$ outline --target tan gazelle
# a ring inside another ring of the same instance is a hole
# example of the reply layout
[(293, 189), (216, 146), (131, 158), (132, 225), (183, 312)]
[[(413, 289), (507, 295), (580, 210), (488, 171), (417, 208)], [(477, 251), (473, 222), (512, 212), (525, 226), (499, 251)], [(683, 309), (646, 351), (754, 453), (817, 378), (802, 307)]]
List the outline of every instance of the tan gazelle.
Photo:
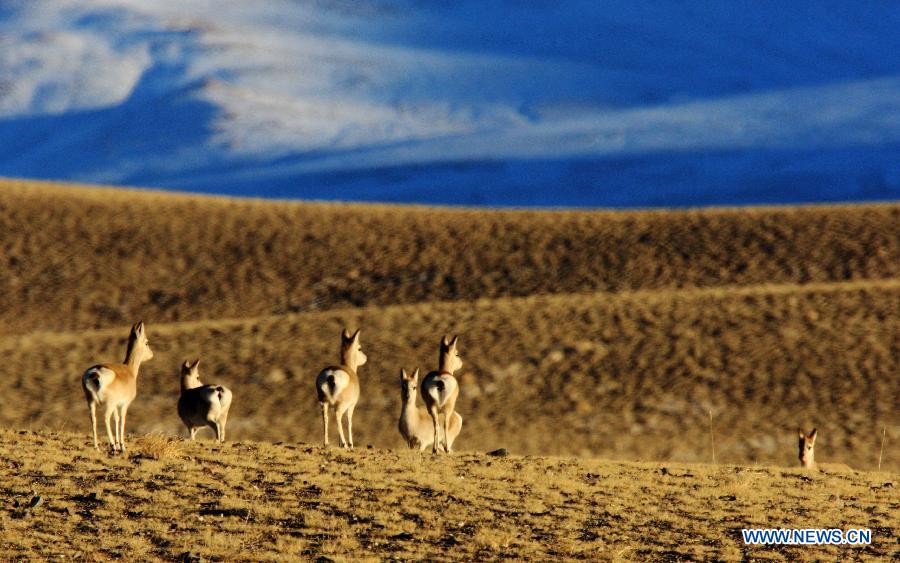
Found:
[(177, 408), (179, 416), (187, 428), (191, 439), (195, 439), (196, 432), (203, 427), (208, 427), (215, 431), (217, 442), (224, 442), (226, 424), (232, 400), (232, 392), (226, 387), (218, 385), (205, 385), (200, 381), (199, 370), (199, 358), (192, 364), (187, 361), (181, 366), (181, 392)]
[(801, 429), (799, 432), (799, 460), (803, 468), (814, 469), (816, 465), (814, 457), (814, 448), (817, 435), (817, 430), (815, 427), (809, 434), (805, 434)]
[[(90, 412), (93, 434), (94, 448), (99, 449), (97, 434), (96, 410), (98, 405), (103, 406), (108, 440), (113, 451), (125, 451), (125, 430), (127, 410), (136, 396), (136, 387), (138, 374), (141, 363), (152, 358), (153, 354), (146, 336), (143, 322), (139, 322), (132, 327), (128, 341), (124, 363), (120, 364), (99, 364), (88, 369), (82, 376), (82, 385)], [(115, 421), (115, 437), (109, 423), (112, 417)]]
[[(449, 341), (445, 335), (441, 341), (439, 355), (439, 370), (428, 373), (422, 382), (421, 391), (426, 408), (432, 419), (433, 425), (433, 435), (432, 452), (437, 453), (440, 446), (448, 453), (452, 452), (448, 438), (455, 408), (455, 404), (459, 393), (459, 386), (453, 374), (457, 370), (462, 367), (462, 361), (457, 350), (458, 336)], [(443, 415), (443, 421), (439, 418)]]
[[(399, 423), (399, 430), (409, 448), (423, 451), (434, 442), (434, 433), (433, 422), (427, 410), (416, 405), (419, 372), (418, 367), (411, 376), (405, 370), (401, 368), (401, 396), (402, 402)], [(455, 439), (460, 432), (462, 424), (462, 417), (457, 411), (451, 415), (448, 436), (448, 443), (451, 448)]]
[[(341, 447), (353, 448), (352, 419), (354, 410), (360, 395), (360, 388), (357, 369), (366, 363), (367, 357), (363, 352), (359, 343), (360, 329), (352, 335), (345, 328), (341, 334), (340, 365), (330, 366), (321, 371), (316, 380), (316, 388), (318, 400), (321, 405), (324, 429), (324, 442), (327, 447), (329, 443), (328, 432), (328, 410), (330, 405), (335, 408), (335, 417), (337, 422)], [(345, 437), (342, 421), (345, 411), (347, 415), (347, 426), (349, 441)]]

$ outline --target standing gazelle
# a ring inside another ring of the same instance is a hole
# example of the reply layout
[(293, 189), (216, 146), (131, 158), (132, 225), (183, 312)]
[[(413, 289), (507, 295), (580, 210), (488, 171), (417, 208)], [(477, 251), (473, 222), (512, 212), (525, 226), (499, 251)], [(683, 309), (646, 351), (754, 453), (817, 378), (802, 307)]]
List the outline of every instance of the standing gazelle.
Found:
[(217, 442), (225, 442), (225, 429), (232, 398), (232, 392), (224, 386), (210, 385), (205, 385), (200, 381), (198, 365), (200, 360), (198, 358), (192, 365), (186, 360), (181, 368), (181, 394), (177, 405), (178, 414), (189, 431), (190, 439), (194, 441), (197, 430), (204, 427), (208, 427), (215, 431)]
[[(431, 417), (426, 409), (416, 405), (419, 370), (417, 368), (412, 375), (408, 375), (405, 369), (401, 369), (401, 396), (402, 402), (399, 423), (399, 430), (409, 448), (416, 448), (423, 452), (434, 440), (434, 435)], [(462, 417), (458, 412), (454, 412), (451, 417), (448, 435), (448, 443), (451, 448), (455, 439), (460, 432), (462, 424)]]
[[(456, 403), (459, 392), (459, 387), (453, 373), (463, 366), (457, 349), (458, 335), (449, 341), (445, 335), (441, 341), (439, 356), (439, 369), (426, 375), (423, 381), (421, 390), (424, 402), (433, 422), (433, 435), (432, 452), (437, 454), (440, 444), (447, 453), (452, 452), (448, 437)], [(439, 440), (440, 434), (439, 429), (443, 425), (443, 441)], [(444, 415), (443, 424), (440, 423), (440, 414)]]
[[(153, 354), (146, 336), (143, 322), (139, 322), (132, 327), (128, 341), (124, 364), (99, 364), (88, 369), (82, 376), (82, 385), (90, 412), (93, 435), (94, 447), (98, 449), (96, 410), (97, 405), (103, 405), (105, 409), (104, 413), (107, 435), (112, 451), (125, 451), (125, 429), (127, 409), (136, 396), (136, 386), (138, 373), (141, 363), (152, 358)], [(115, 421), (116, 428), (114, 436), (110, 426), (111, 416)]]
[(817, 430), (815, 427), (809, 434), (805, 434), (802, 430), (799, 430), (799, 459), (802, 467), (809, 469), (814, 469), (816, 465), (814, 457), (814, 448), (817, 435)]
[[(367, 357), (363, 352), (359, 343), (360, 329), (351, 336), (348, 330), (344, 329), (341, 336), (340, 365), (328, 367), (321, 371), (316, 380), (316, 388), (318, 400), (321, 406), (324, 428), (324, 442), (327, 447), (329, 443), (328, 432), (328, 406), (334, 406), (341, 447), (353, 449), (352, 417), (360, 392), (359, 380), (356, 372), (358, 368), (366, 363)], [(345, 438), (342, 423), (342, 419), (345, 412), (347, 413), (347, 425), (349, 441)]]

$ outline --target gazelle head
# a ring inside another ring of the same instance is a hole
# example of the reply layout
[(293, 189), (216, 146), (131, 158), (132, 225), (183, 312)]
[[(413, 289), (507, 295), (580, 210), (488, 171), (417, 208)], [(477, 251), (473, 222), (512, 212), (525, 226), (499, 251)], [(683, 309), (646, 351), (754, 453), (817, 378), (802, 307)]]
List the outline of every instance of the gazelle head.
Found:
[(403, 403), (415, 402), (416, 392), (418, 385), (419, 370), (417, 367), (411, 376), (403, 369), (401, 369), (401, 395)]
[(439, 356), (439, 369), (451, 373), (451, 374), (462, 367), (463, 363), (459, 355), (457, 346), (458, 342), (458, 334), (450, 341), (446, 335), (442, 337)]
[(367, 356), (362, 350), (359, 340), (360, 332), (359, 328), (352, 336), (346, 328), (342, 332), (341, 352), (340, 356), (343, 364), (355, 369), (365, 364), (367, 360)]
[(814, 452), (815, 441), (817, 436), (817, 429), (814, 428), (809, 434), (805, 434), (801, 429), (799, 432), (799, 458), (801, 465), (805, 468), (811, 468), (815, 467)]
[(199, 358), (192, 363), (186, 360), (181, 367), (181, 387), (182, 391), (196, 388), (202, 386), (200, 379), (198, 366), (200, 361)]
[(125, 364), (132, 358), (136, 358), (140, 362), (152, 359), (153, 353), (149, 345), (143, 322), (141, 320), (132, 327), (129, 338)]

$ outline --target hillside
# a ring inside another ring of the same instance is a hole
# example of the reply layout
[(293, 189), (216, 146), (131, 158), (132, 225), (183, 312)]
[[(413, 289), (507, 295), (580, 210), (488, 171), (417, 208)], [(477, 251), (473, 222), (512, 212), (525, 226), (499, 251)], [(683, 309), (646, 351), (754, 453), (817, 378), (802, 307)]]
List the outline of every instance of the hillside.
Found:
[[(128, 414), (131, 432), (183, 433), (174, 408), (178, 391), (178, 366), (187, 358), (201, 357), (204, 381), (228, 384), (236, 394), (228, 429), (232, 439), (320, 442), (322, 429), (312, 381), (320, 368), (337, 361), (338, 337), (343, 326), (360, 327), (369, 362), (359, 370), (363, 393), (354, 421), (357, 443), (400, 448), (398, 429), (400, 367), (435, 369), (438, 339), (443, 332), (460, 333), (464, 369), (458, 374), (462, 391), (457, 407), (466, 419), (459, 447), (464, 450), (506, 447), (517, 453), (597, 456), (621, 459), (709, 461), (709, 411), (713, 410), (718, 459), (732, 463), (795, 464), (797, 426), (819, 426), (818, 458), (868, 470), (876, 465), (882, 426), (889, 429), (884, 468), (900, 469), (897, 452), (900, 328), (900, 282), (884, 282), (552, 296), (362, 308), (244, 319), (147, 325), (155, 357), (142, 368), (139, 396)], [(11, 427), (33, 426), (90, 432), (78, 375), (97, 361), (121, 361), (128, 330), (124, 327), (93, 332), (39, 333), (0, 340), (7, 382), (12, 386), (0, 422)]]
[[(156, 436), (133, 438), (129, 457), (110, 457), (87, 448), (81, 434), (0, 430), (0, 469), (4, 474), (0, 512), (0, 555), (1, 559), (162, 560), (269, 561), (358, 559), (362, 557), (445, 560), (449, 559), (736, 560), (812, 561), (842, 559), (890, 560), (898, 557), (897, 537), (900, 508), (896, 473), (859, 473), (836, 467), (813, 472), (773, 467), (658, 463), (620, 463), (588, 459), (520, 456), (494, 457), (470, 452), (448, 458), (376, 449), (341, 452), (303, 444), (237, 442), (220, 446), (174, 442)], [(743, 545), (740, 530), (745, 527), (868, 528), (873, 532), (870, 546), (763, 547)]]
[(668, 212), (546, 211), (538, 212), (272, 202), (97, 189), (0, 179), (0, 335), (37, 331), (72, 331), (128, 325), (140, 317), (154, 323), (251, 317), (349, 307), (552, 294), (838, 282), (900, 278), (900, 204), (820, 207), (734, 209)]
[(819, 459), (871, 470), (877, 463), (882, 428), (887, 435), (882, 467), (897, 470), (900, 320), (900, 207), (894, 205), (661, 212), (490, 211), (252, 201), (7, 181), (0, 191), (0, 241), (6, 266), (0, 267), (0, 348), (9, 385), (0, 425), (89, 432), (79, 376), (91, 364), (122, 359), (128, 325), (144, 319), (156, 357), (142, 368), (138, 397), (128, 414), (131, 433), (182, 433), (175, 411), (178, 366), (187, 358), (201, 357), (204, 381), (229, 385), (236, 394), (228, 434), (235, 440), (319, 442), (321, 429), (311, 381), (320, 368), (336, 361), (337, 339), (343, 327), (361, 328), (370, 362), (359, 370), (364, 390), (356, 416), (357, 443), (398, 448), (399, 368), (435, 368), (437, 341), (443, 333), (460, 333), (463, 359), (459, 408), (466, 418), (459, 448), (470, 451), (505, 447), (514, 453), (693, 462), (710, 460), (710, 412), (720, 462), (794, 465), (796, 427), (820, 427)]

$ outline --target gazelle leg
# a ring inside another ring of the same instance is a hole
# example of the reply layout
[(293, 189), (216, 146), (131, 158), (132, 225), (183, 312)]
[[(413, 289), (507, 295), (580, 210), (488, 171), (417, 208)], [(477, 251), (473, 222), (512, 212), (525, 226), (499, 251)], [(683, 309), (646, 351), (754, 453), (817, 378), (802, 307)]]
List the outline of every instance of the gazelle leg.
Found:
[(342, 419), (347, 409), (345, 406), (341, 405), (340, 407), (336, 407), (335, 411), (336, 413), (336, 419), (338, 427), (340, 440), (340, 446), (343, 448), (348, 448), (349, 446), (344, 433)]
[(118, 407), (113, 407), (113, 424), (115, 440), (115, 450), (120, 451), (121, 438), (120, 431), (120, 415)]
[(116, 450), (116, 442), (112, 431), (111, 424), (111, 419), (114, 412), (114, 408), (107, 408), (105, 415), (105, 422), (108, 440), (114, 453)]
[(220, 442), (225, 442), (225, 434), (227, 419), (227, 412), (221, 416), (219, 420), (220, 432)]
[(449, 440), (449, 432), (450, 424), (452, 413), (452, 411), (444, 414), (444, 430), (443, 441), (445, 452), (451, 453), (451, 450)]
[(194, 427), (190, 427), (189, 429), (190, 437), (191, 440), (195, 440), (196, 433), (198, 429), (199, 428)]
[(120, 435), (120, 451), (125, 452), (126, 449), (125, 444), (126, 417), (127, 416), (128, 404), (121, 406)]
[(89, 401), (89, 408), (91, 420), (94, 448), (99, 451), (99, 447), (97, 433), (96, 407), (96, 403)]
[(324, 431), (324, 445), (327, 446), (329, 445), (328, 427), (328, 403), (321, 403), (322, 408), (322, 412)]
[(434, 439), (432, 445), (432, 453), (437, 455), (438, 449), (440, 436), (439, 435), (439, 415), (436, 407), (432, 407), (430, 413), (433, 420), (434, 432)]
[(353, 413), (356, 405), (353, 405), (348, 408), (347, 415), (348, 434), (349, 440), (349, 445), (350, 449), (353, 449), (354, 445), (353, 439), (352, 422)]

